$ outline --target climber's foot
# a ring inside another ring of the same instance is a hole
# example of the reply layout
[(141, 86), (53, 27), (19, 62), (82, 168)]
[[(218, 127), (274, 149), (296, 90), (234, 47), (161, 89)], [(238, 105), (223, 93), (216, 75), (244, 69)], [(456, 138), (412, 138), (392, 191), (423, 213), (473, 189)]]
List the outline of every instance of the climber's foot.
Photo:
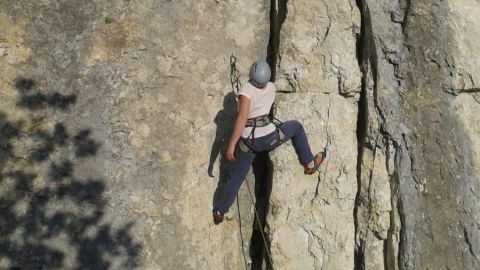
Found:
[(311, 175), (315, 173), (318, 169), (321, 164), (324, 160), (326, 156), (326, 151), (322, 152), (321, 152), (315, 155), (313, 159), (314, 163), (313, 167), (309, 167), (306, 165), (304, 165), (305, 171), (304, 169), (304, 174)]
[(214, 224), (217, 225), (223, 222), (224, 218), (224, 214), (217, 210), (213, 210), (213, 216)]

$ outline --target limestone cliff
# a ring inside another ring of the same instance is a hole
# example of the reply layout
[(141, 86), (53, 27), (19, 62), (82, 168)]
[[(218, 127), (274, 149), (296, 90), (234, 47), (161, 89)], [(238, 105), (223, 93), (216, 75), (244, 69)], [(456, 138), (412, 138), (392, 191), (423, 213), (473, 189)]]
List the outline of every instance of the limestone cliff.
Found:
[[(479, 29), (480, 2), (472, 0), (419, 1), (403, 0), (283, 0), (115, 1), (93, 0), (82, 1), (47, 0), (41, 1), (1, 1), (0, 11), (0, 269), (480, 269), (480, 94)], [(211, 215), (212, 201), (223, 185), (229, 165), (222, 155), (236, 111), (235, 91), (247, 81), (250, 63), (264, 57), (271, 65), (278, 89), (275, 114), (281, 120), (299, 119), (303, 124), (314, 152), (327, 147), (329, 156), (316, 176), (304, 176), (290, 142), (270, 153), (259, 153), (234, 205), (221, 225), (214, 226)]]

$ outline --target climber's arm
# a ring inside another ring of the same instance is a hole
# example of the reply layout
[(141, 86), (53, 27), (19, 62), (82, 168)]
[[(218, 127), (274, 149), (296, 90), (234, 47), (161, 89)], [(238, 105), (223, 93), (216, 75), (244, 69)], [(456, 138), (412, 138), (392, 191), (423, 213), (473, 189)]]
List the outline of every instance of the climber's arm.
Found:
[(233, 161), (235, 159), (234, 156), (235, 145), (236, 145), (245, 126), (248, 114), (250, 107), (250, 99), (243, 95), (240, 95), (238, 99), (238, 112), (231, 137), (227, 146), (226, 156), (229, 161)]

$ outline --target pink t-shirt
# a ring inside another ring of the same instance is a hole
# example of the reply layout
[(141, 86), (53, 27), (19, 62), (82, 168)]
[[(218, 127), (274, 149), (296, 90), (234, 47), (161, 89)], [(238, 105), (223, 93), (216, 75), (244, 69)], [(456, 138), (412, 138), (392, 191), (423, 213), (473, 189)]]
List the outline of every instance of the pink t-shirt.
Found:
[[(263, 89), (257, 88), (249, 82), (248, 82), (239, 89), (238, 95), (242, 95), (247, 97), (250, 101), (250, 109), (247, 117), (248, 119), (263, 115), (269, 114), (272, 105), (274, 101), (276, 89), (275, 85), (272, 82), (268, 82), (267, 86)], [(274, 124), (271, 123), (264, 127), (257, 127), (255, 130), (255, 138), (261, 137), (269, 134), (277, 129)], [(241, 137), (248, 138), (252, 131), (252, 127), (245, 127), (242, 132)]]

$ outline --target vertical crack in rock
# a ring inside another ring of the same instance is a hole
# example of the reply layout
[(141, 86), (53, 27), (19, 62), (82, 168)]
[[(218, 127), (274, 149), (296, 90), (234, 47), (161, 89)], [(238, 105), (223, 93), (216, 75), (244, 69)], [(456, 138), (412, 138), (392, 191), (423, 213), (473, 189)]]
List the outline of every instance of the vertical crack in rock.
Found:
[(360, 203), (361, 181), (361, 169), (364, 145), (367, 133), (368, 105), (366, 98), (366, 75), (364, 66), (365, 36), (364, 13), (362, 0), (355, 0), (361, 14), (361, 27), (360, 34), (357, 38), (357, 58), (360, 69), (362, 73), (360, 98), (358, 102), (357, 131), (356, 131), (358, 151), (357, 160), (357, 191), (355, 199), (354, 214), (353, 212), (355, 231), (355, 243), (354, 266), (354, 270), (359, 270), (364, 269), (364, 245), (363, 240), (360, 239), (359, 235), (358, 212), (358, 208)]
[(273, 83), (276, 79), (276, 73), (277, 61), (279, 58), (280, 32), (283, 24), (286, 18), (287, 10), (287, 4), (288, 0), (271, 0), (270, 19), (270, 34), (269, 41), (267, 49), (267, 62), (270, 64), (272, 73), (271, 80)]
[[(360, 98), (358, 102), (357, 131), (356, 130), (358, 148), (357, 165), (357, 191), (355, 199), (355, 204), (353, 213), (355, 229), (355, 242), (354, 269), (365, 269), (365, 241), (359, 218), (360, 215), (359, 210), (360, 207), (365, 208), (369, 208), (368, 194), (362, 194), (370, 191), (364, 189), (362, 185), (362, 167), (364, 150), (367, 145), (369, 108), (367, 89), (372, 86), (368, 80), (373, 79), (373, 89), (374, 99), (376, 98), (377, 78), (377, 61), (375, 53), (375, 46), (372, 34), (372, 27), (369, 12), (364, 0), (355, 0), (361, 14), (361, 27), (359, 36), (357, 36), (357, 58), (362, 76)], [(374, 101), (376, 106), (376, 99)], [(377, 113), (380, 113), (378, 109)]]
[(401, 21), (402, 29), (402, 33), (404, 33), (407, 23), (408, 14), (409, 14), (411, 7), (411, 0), (401, 0), (400, 3), (400, 5), (403, 10), (403, 20)]
[(271, 263), (271, 258), (268, 257), (270, 253), (270, 240), (268, 236), (269, 227), (266, 221), (269, 208), (269, 201), (272, 187), (273, 171), (274, 168), (268, 152), (261, 152), (257, 154), (253, 163), (253, 172), (255, 179), (255, 196), (256, 200), (255, 207), (257, 215), (255, 215), (253, 223), (253, 230), (250, 242), (250, 247), (249, 254), (252, 262), (251, 269), (264, 269), (263, 265), (266, 265), (266, 269), (273, 269)]
[(474, 249), (471, 242), (470, 237), (469, 239), (467, 228), (464, 228), (464, 238), (469, 250), (471, 255), (478, 261), (479, 261), (479, 260), (474, 251)]
[[(254, 216), (253, 228), (249, 253), (252, 261), (251, 269), (273, 269), (272, 260), (270, 256), (270, 240), (268, 236), (269, 227), (267, 221), (267, 216), (269, 209), (269, 203), (272, 187), (273, 173), (274, 167), (268, 152), (262, 152), (257, 154), (253, 164), (253, 171), (255, 178), (255, 193), (256, 201), (255, 208), (258, 214)], [(269, 42), (267, 48), (267, 61), (271, 68), (271, 81), (274, 82), (276, 78), (276, 73), (277, 61), (279, 57), (280, 31), (283, 23), (286, 17), (287, 9), (287, 0), (271, 0), (270, 15), (270, 31)], [(273, 105), (271, 114), (274, 114)]]
[[(404, 248), (401, 235), (404, 234), (404, 226), (401, 225), (405, 223), (405, 216), (402, 209), (404, 209), (403, 202), (398, 194), (399, 184), (399, 174), (396, 167), (390, 179), (390, 186), (392, 210), (390, 214), (390, 221), (388, 233), (384, 245), (384, 270), (390, 270), (401, 269), (398, 258), (399, 254), (402, 254)], [(388, 156), (387, 160), (393, 159), (395, 164), (400, 164), (400, 156), (399, 145), (393, 139), (387, 146), (388, 148), (386, 152)], [(391, 156), (392, 150), (394, 151), (394, 157)]]

